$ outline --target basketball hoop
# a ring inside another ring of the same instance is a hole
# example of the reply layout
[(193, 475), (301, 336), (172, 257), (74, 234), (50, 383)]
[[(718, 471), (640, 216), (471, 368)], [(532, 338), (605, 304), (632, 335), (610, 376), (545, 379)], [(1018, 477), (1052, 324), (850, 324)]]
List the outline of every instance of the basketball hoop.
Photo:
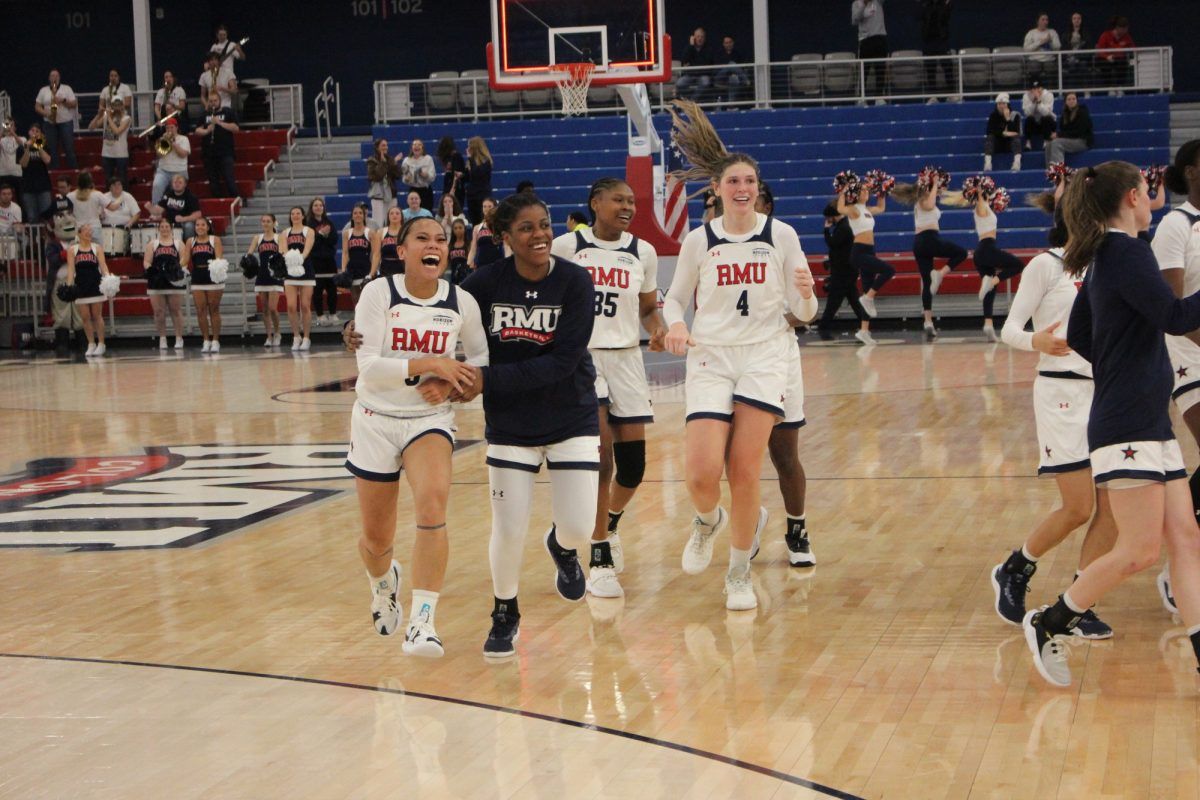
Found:
[(562, 109), (565, 116), (581, 115), (587, 112), (587, 96), (595, 70), (595, 64), (588, 62), (555, 63), (549, 66), (550, 74), (558, 87), (562, 98)]

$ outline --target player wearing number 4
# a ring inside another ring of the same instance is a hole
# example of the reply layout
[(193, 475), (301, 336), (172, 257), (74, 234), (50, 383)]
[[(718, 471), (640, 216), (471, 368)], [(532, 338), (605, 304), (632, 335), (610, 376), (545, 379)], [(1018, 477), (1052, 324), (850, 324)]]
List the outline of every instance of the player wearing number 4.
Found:
[(624, 595), (617, 575), (623, 570), (624, 560), (617, 527), (625, 509), (643, 478), (646, 458), (645, 424), (654, 420), (640, 344), (640, 326), (650, 334), (650, 351), (660, 351), (667, 330), (657, 306), (657, 253), (652, 246), (627, 232), (636, 210), (634, 191), (620, 178), (603, 178), (591, 186), (588, 203), (593, 222), (553, 240), (551, 254), (586, 267), (595, 285), (594, 302), (595, 321), (588, 347), (596, 372), (596, 392), (599, 402), (601, 449), (597, 518), (592, 537), (588, 590), (596, 597), (614, 598)]
[[(714, 173), (713, 189), (723, 203), (723, 216), (687, 234), (663, 309), (669, 328), (665, 343), (670, 353), (687, 356), (686, 399), (686, 481), (697, 515), (681, 561), (685, 572), (696, 575), (710, 564), (715, 534), (731, 526), (730, 564), (725, 583), (726, 608), (744, 611), (758, 606), (750, 577), (750, 559), (760, 512), (759, 476), (769, 437), (778, 418), (783, 418), (789, 371), (780, 369), (797, 343), (784, 315), (789, 311), (803, 323), (816, 316), (817, 306), (812, 279), (795, 230), (778, 220), (755, 212), (760, 183), (757, 162), (743, 154), (730, 154)], [(730, 515), (719, 506), (721, 472), (727, 471), (732, 499)], [(694, 296), (697, 308), (690, 332), (683, 317)]]

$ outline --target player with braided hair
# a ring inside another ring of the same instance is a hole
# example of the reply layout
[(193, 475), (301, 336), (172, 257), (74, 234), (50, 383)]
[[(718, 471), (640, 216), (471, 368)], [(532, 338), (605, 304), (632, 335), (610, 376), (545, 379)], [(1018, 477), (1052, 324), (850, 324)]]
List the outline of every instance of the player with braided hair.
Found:
[(1010, 200), (1007, 190), (996, 186), (994, 180), (987, 176), (979, 175), (967, 178), (964, 182), (962, 191), (964, 199), (974, 207), (974, 219), (979, 242), (974, 254), (975, 267), (981, 278), (979, 297), (982, 302), (984, 319), (983, 332), (986, 339), (991, 342), (1000, 341), (993, 323), (993, 312), (996, 289), (1001, 282), (1019, 274), (1024, 267), (1024, 263), (1017, 257), (1000, 249), (997, 244), (998, 214), (1008, 207)]

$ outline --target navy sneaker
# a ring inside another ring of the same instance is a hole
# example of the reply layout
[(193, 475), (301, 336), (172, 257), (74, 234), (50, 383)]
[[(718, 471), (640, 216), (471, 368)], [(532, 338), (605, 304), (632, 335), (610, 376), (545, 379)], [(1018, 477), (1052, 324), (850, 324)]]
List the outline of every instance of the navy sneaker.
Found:
[(546, 549), (556, 566), (556, 589), (562, 598), (574, 602), (581, 600), (586, 595), (587, 581), (578, 559), (576, 551), (562, 548), (559, 544), (556, 537), (556, 529), (553, 524), (545, 536), (544, 542)]
[(997, 564), (991, 573), (991, 581), (995, 596), (995, 608), (998, 615), (1006, 622), (1020, 626), (1026, 614), (1025, 596), (1029, 589), (1028, 583), (1031, 573), (1005, 571), (1005, 564)]
[(1093, 610), (1089, 609), (1080, 616), (1079, 623), (1072, 629), (1071, 634), (1075, 637), (1091, 640), (1100, 640), (1112, 638), (1114, 632), (1110, 626), (1098, 618)]
[(501, 658), (512, 656), (515, 652), (515, 644), (519, 635), (519, 625), (520, 615), (507, 613), (503, 611), (493, 611), (492, 616), (493, 623), (484, 646), (484, 658)]

